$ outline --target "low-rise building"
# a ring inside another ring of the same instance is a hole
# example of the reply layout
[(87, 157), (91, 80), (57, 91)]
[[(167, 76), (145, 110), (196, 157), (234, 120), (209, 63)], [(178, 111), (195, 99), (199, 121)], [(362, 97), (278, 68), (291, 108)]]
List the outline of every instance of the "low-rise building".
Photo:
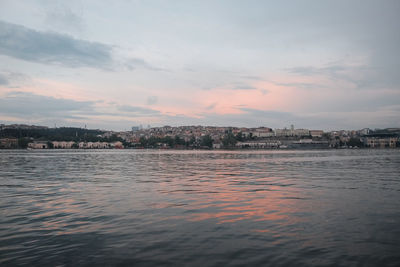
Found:
[(213, 149), (221, 149), (222, 147), (222, 143), (213, 143), (212, 145)]
[(264, 127), (260, 127), (262, 128), (256, 128), (255, 130), (251, 131), (252, 136), (255, 137), (261, 138), (266, 137), (271, 137), (275, 136), (275, 134), (272, 130), (272, 129)]
[(7, 148), (5, 149), (17, 148), (18, 144), (18, 139), (16, 138), (1, 138), (0, 141), (0, 148)]
[(294, 136), (293, 135), (293, 134), (291, 130), (286, 128), (282, 129), (275, 129), (275, 136), (280, 137)]
[(72, 147), (76, 144), (75, 143), (74, 141), (53, 141), (52, 143), (54, 148), (59, 149), (69, 149), (74, 148)]
[(322, 137), (324, 133), (322, 130), (312, 130), (308, 131), (310, 132), (311, 137)]
[(111, 147), (119, 149), (123, 149), (124, 147), (123, 143), (119, 141), (115, 142), (114, 142), (110, 144), (111, 146)]
[(253, 141), (237, 142), (235, 146), (238, 148), (252, 148), (256, 149), (267, 148), (278, 148), (281, 146), (281, 142), (278, 140), (274, 141), (270, 140), (272, 141)]
[(293, 135), (296, 136), (300, 137), (305, 136), (309, 136), (310, 134), (310, 130), (306, 129), (294, 129), (293, 131)]
[(35, 149), (47, 149), (49, 148), (48, 143), (47, 141), (36, 141), (28, 143), (28, 148)]
[(397, 143), (397, 138), (391, 137), (365, 137), (367, 138), (363, 138), (363, 142), (365, 145), (366, 146), (370, 148), (395, 148)]

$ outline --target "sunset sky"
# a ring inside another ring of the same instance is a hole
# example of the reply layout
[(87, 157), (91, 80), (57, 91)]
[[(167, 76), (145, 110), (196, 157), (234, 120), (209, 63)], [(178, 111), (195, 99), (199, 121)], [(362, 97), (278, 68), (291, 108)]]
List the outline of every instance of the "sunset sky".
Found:
[(46, 0), (28, 1), (0, 0), (0, 124), (21, 123), (52, 126), (71, 126), (106, 129), (123, 130), (135, 125), (154, 126), (206, 125), (280, 128), (294, 124), (296, 128), (324, 129), (322, 130), (400, 127), (400, 1), (230, 1), (188, 1), (184, 0), (156, 1), (152, 0), (140, 1), (60, 1)]

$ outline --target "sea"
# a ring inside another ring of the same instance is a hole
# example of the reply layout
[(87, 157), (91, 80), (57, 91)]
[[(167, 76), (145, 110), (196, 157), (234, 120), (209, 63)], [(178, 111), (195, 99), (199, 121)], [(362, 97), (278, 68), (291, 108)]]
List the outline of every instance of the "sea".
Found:
[(238, 151), (168, 150), (0, 150), (0, 266), (297, 266), (400, 266), (400, 149), (341, 149), (335, 150), (242, 150)]

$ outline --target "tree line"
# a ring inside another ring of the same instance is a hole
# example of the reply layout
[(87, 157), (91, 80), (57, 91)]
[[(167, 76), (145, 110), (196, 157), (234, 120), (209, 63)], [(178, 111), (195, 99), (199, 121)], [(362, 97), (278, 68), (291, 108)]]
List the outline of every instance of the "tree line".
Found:
[(100, 136), (106, 132), (99, 130), (89, 129), (70, 127), (62, 127), (58, 128), (32, 129), (9, 128), (0, 130), (0, 138), (18, 138), (18, 148), (26, 148), (28, 144), (33, 139), (39, 141), (73, 141), (77, 143), (82, 142), (113, 142), (120, 141), (125, 143), (123, 139), (115, 135), (111, 135), (109, 138)]

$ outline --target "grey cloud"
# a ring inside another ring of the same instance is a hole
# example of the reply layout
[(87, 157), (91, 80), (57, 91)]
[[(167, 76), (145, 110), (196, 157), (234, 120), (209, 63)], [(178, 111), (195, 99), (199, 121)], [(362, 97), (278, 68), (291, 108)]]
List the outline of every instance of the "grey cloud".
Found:
[(130, 117), (131, 115), (140, 116), (153, 116), (159, 114), (160, 114), (160, 112), (156, 110), (152, 109), (135, 106), (125, 105), (120, 105), (122, 106), (117, 106), (117, 110), (123, 112), (129, 113)]
[(236, 86), (231, 89), (238, 90), (254, 90), (258, 89), (250, 85), (242, 84), (240, 84)]
[(29, 61), (47, 64), (55, 64), (70, 67), (91, 67), (105, 69), (110, 68), (113, 62), (112, 55), (112, 47), (104, 44), (77, 39), (70, 36), (52, 32), (41, 32), (18, 25), (0, 21), (0, 54), (24, 60)]
[(183, 68), (184, 71), (191, 72), (195, 72), (197, 71), (193, 68), (189, 67), (187, 67)]
[(213, 84), (208, 86), (204, 86), (200, 87), (201, 89), (206, 91), (215, 89), (220, 87), (233, 90), (258, 90), (255, 87), (245, 83), (235, 82), (231, 83), (227, 83)]
[[(309, 76), (320, 75), (328, 77), (332, 80), (339, 81), (345, 81), (354, 84), (355, 88), (360, 89), (364, 89), (376, 87), (380, 87), (388, 83), (387, 81), (381, 77), (377, 77), (380, 75), (377, 70), (371, 67), (361, 66), (348, 66), (344, 63), (340, 65), (340, 62), (334, 65), (330, 65), (323, 67), (318, 67), (304, 66), (289, 68), (286, 69), (287, 72), (304, 76)], [(321, 88), (326, 88), (326, 85), (315, 84), (307, 83), (297, 83), (287, 84), (283, 83), (279, 85), (292, 86), (300, 88), (310, 89)]]
[(238, 108), (242, 111), (246, 112), (246, 114), (259, 118), (262, 117), (260, 118), (281, 119), (286, 119), (284, 120), (290, 119), (294, 119), (295, 117), (294, 115), (288, 112), (284, 112), (269, 110), (262, 110), (247, 108)]
[(312, 83), (304, 83), (298, 82), (300, 83), (274, 83), (277, 85), (288, 87), (292, 87), (304, 89), (310, 89), (308, 90), (317, 89), (326, 88), (326, 86), (324, 85)]
[(127, 105), (120, 106), (114, 105), (107, 106), (102, 108), (103, 112), (96, 107), (97, 101), (77, 101), (69, 99), (57, 98), (25, 92), (11, 92), (0, 99), (0, 115), (11, 116), (26, 120), (36, 119), (42, 121), (49, 119), (52, 121), (64, 121), (68, 119), (83, 120), (81, 119), (90, 120), (89, 117), (104, 116), (114, 116), (130, 118), (131, 117), (158, 117), (162, 116), (159, 111), (152, 109)]
[(258, 76), (250, 75), (245, 75), (240, 77), (242, 77), (242, 78), (250, 80), (262, 80), (262, 78)]
[(311, 75), (320, 74), (320, 70), (319, 72), (315, 67), (306, 66), (308, 67), (303, 66), (301, 67), (296, 67), (284, 69), (290, 73), (298, 74), (303, 75), (309, 76)]
[(371, 91), (362, 92), (362, 93), (353, 92), (349, 90), (347, 95), (334, 96), (328, 101), (322, 101), (318, 103), (314, 103), (307, 108), (308, 112), (318, 112), (323, 110), (325, 112), (333, 112), (337, 111), (344, 112), (375, 112), (379, 113), (381, 109), (390, 106), (400, 103), (400, 91), (393, 90), (388, 92), (384, 92), (379, 94), (375, 93), (371, 93)]
[(55, 117), (70, 118), (74, 118), (79, 117), (80, 114), (90, 113), (94, 111), (93, 106), (95, 102), (83, 101), (77, 101), (66, 99), (61, 99), (24, 92), (13, 92), (0, 99), (0, 114), (11, 115), (26, 118), (36, 118), (47, 117), (51, 118)]
[(317, 74), (334, 74), (347, 69), (343, 66), (335, 65), (332, 66), (323, 67), (319, 67), (303, 66), (299, 67), (287, 68), (286, 70), (291, 73), (303, 75), (307, 76), (311, 76)]
[(112, 70), (116, 68), (121, 68), (125, 66), (127, 69), (132, 70), (139, 68), (155, 71), (168, 71), (162, 68), (156, 67), (150, 64), (143, 59), (139, 58), (122, 59), (117, 61), (113, 56), (113, 46), (74, 38), (69, 35), (52, 32), (40, 32), (23, 26), (0, 21), (0, 54), (36, 63), (60, 65), (73, 68), (78, 67), (88, 67), (97, 68), (105, 70)]
[(71, 10), (71, 8), (64, 6), (58, 6), (50, 10), (49, 8), (46, 12), (46, 14), (45, 23), (51, 27), (55, 27), (64, 30), (72, 31), (76, 31), (81, 32), (84, 27), (84, 23), (82, 17), (80, 16), (76, 13)]
[(143, 68), (148, 70), (157, 71), (168, 71), (165, 69), (154, 66), (150, 64), (144, 60), (139, 58), (132, 58), (125, 61), (125, 65), (128, 70), (134, 70), (138, 68)]
[(4, 74), (0, 73), (0, 85), (8, 85), (9, 83), (8, 77)]
[[(322, 129), (331, 129), (334, 124), (336, 128), (351, 129), (370, 127), (370, 116), (373, 117), (374, 124), (384, 128), (399, 124), (398, 115), (399, 107), (394, 100), (390, 107), (384, 105), (377, 111), (366, 110), (362, 111), (355, 110), (351, 111), (312, 112), (308, 114), (299, 114), (270, 110), (261, 110), (248, 108), (241, 106), (237, 108), (244, 113), (238, 114), (223, 114), (209, 113), (201, 114), (201, 118), (195, 118), (183, 115), (176, 116), (163, 114), (156, 110), (141, 107), (126, 105), (122, 106), (110, 105), (112, 112), (100, 112), (96, 110), (96, 102), (88, 101), (77, 101), (66, 99), (61, 99), (24, 92), (13, 92), (0, 99), (0, 115), (16, 117), (22, 124), (34, 120), (42, 124), (51, 125), (55, 123), (69, 125), (71, 121), (89, 123), (90, 127), (108, 128), (112, 125), (121, 129), (127, 128), (129, 123), (134, 123), (130, 118), (150, 117), (157, 118), (163, 122), (159, 124), (182, 125), (195, 125), (244, 126), (250, 127), (259, 126), (265, 126), (273, 128), (281, 128), (294, 124), (299, 128)], [(100, 115), (117, 116), (125, 117), (123, 121), (110, 118), (93, 120), (89, 119)], [(379, 102), (386, 103), (384, 99)]]
[(158, 101), (158, 97), (156, 96), (149, 96), (147, 99), (147, 104), (150, 105), (156, 104)]
[(165, 116), (161, 117), (164, 123), (172, 125), (204, 125), (227, 126), (247, 127), (262, 126), (266, 126), (274, 128), (277, 127), (284, 127), (301, 120), (299, 117), (291, 113), (269, 110), (267, 111), (247, 108), (239, 107), (239, 110), (244, 112), (240, 114), (223, 114), (211, 113), (197, 114), (201, 117), (175, 116)]
[(30, 77), (24, 74), (16, 72), (6, 71), (0, 71), (0, 85), (8, 87), (17, 87), (18, 84), (26, 82), (30, 80)]
[(213, 103), (205, 108), (208, 110), (211, 110), (215, 108), (217, 104), (218, 103)]

